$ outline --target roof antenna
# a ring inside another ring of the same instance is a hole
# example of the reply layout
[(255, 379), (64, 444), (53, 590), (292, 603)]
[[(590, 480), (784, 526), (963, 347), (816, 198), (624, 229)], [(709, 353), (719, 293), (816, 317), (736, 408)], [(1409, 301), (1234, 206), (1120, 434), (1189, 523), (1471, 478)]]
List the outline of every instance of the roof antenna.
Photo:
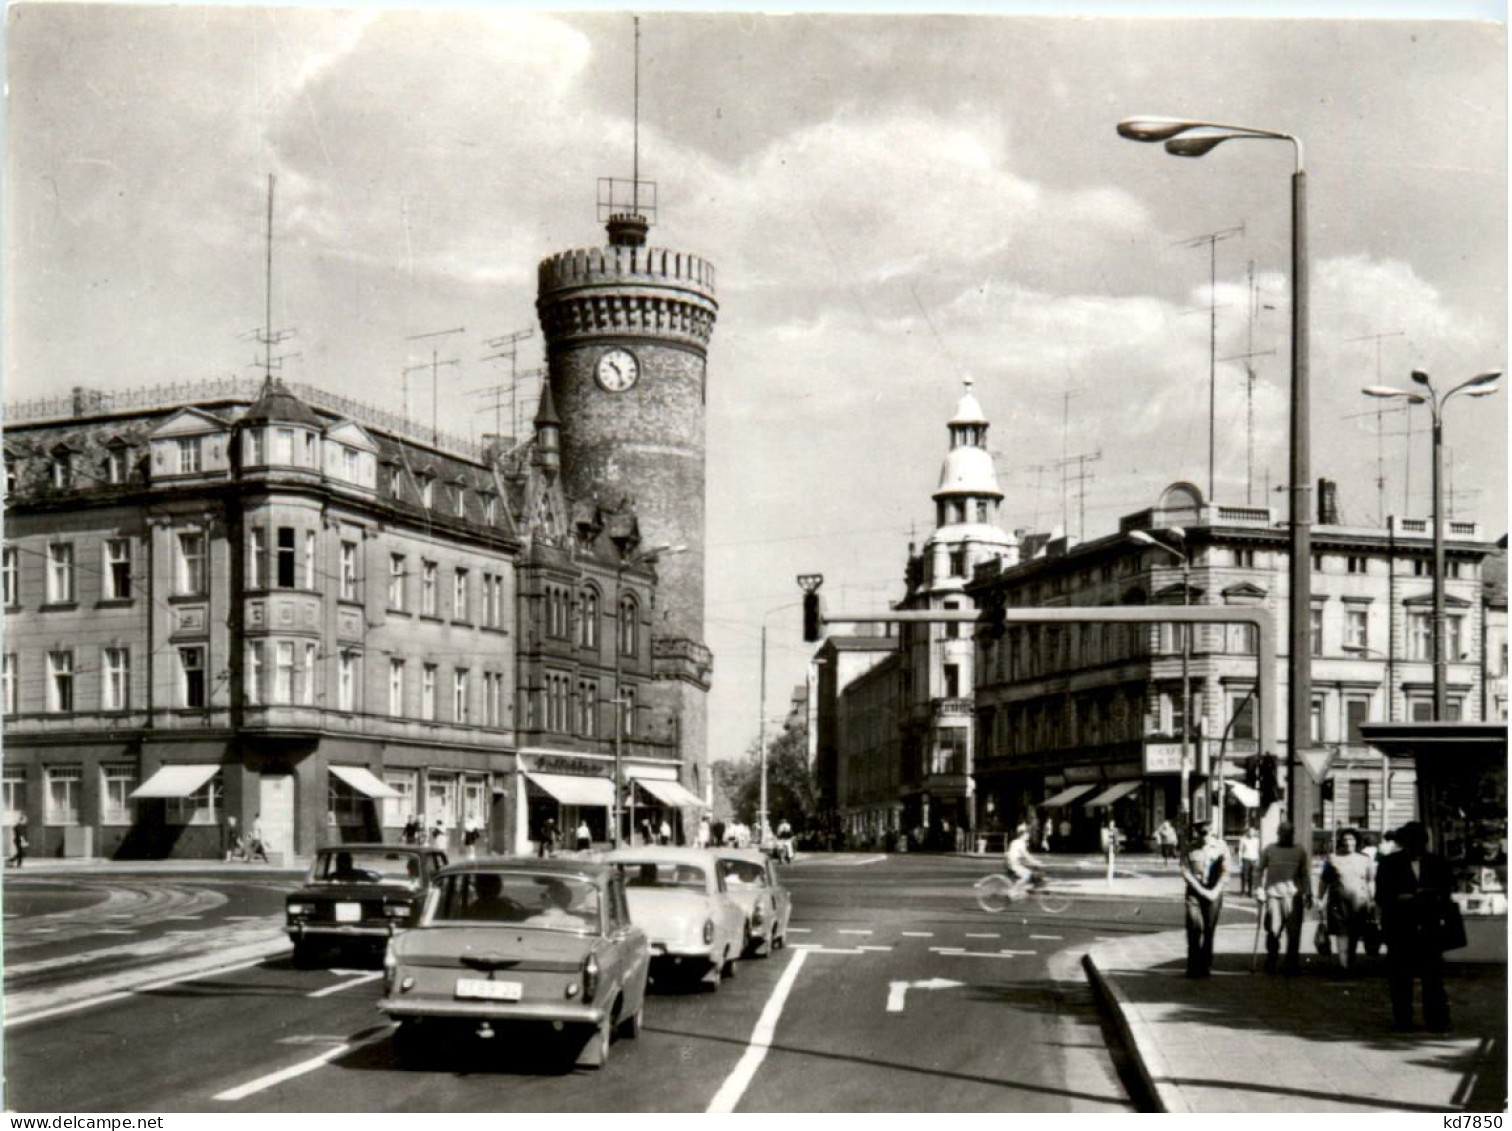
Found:
[(632, 159), (632, 177), (627, 184), (623, 178), (601, 177), (598, 182), (598, 219), (606, 224), (610, 245), (636, 248), (644, 245), (650, 224), (654, 222), (656, 209), (656, 182), (642, 181), (639, 174), (640, 17), (634, 15), (634, 62)]
[(276, 176), (269, 172), (267, 194), (265, 281), (265, 322), (255, 335), (256, 340), (263, 345), (264, 395), (271, 389), (275, 363), (283, 361), (283, 357), (275, 358), (272, 351), (274, 346), (293, 336), (295, 331), (291, 330), (274, 331), (272, 323), (273, 261), (273, 223)]

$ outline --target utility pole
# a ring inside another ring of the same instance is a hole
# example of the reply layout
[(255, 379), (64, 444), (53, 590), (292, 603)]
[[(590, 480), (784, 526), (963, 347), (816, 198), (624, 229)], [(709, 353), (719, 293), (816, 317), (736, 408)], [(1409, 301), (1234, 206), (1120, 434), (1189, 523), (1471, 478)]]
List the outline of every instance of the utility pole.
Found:
[(1242, 223), (1238, 226), (1200, 235), (1182, 242), (1182, 246), (1197, 247), (1207, 244), (1210, 255), (1210, 291), (1208, 308), (1210, 316), (1210, 352), (1208, 478), (1208, 501), (1213, 501), (1215, 494), (1216, 402), (1216, 243), (1244, 233), (1246, 227)]
[(405, 341), (431, 340), (432, 360), (428, 362), (406, 367), (405, 374), (427, 368), (431, 369), (433, 386), (432, 423), (432, 444), (438, 443), (439, 436), (438, 417), (439, 396), (438, 375), (441, 366), (460, 365), (460, 358), (439, 359), (439, 344), (435, 339), (465, 332), (465, 326), (452, 329), (408, 336)]

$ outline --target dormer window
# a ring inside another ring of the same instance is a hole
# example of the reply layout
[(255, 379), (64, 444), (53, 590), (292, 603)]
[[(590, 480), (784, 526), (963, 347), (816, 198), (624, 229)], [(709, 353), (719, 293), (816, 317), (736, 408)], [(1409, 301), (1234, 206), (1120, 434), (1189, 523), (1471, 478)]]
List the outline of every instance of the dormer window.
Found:
[(428, 509), (433, 508), (434, 490), (434, 479), (429, 476), (424, 476), (420, 478), (420, 492), (422, 505)]
[(52, 453), (52, 482), (54, 487), (60, 489), (67, 489), (73, 487), (73, 453), (66, 449), (58, 449)]
[(466, 492), (465, 487), (461, 484), (457, 484), (453, 492), (454, 516), (460, 518), (464, 518), (466, 514)]
[(127, 455), (128, 450), (123, 444), (111, 445), (107, 452), (105, 466), (107, 483), (115, 485), (126, 483), (128, 471)]
[(388, 492), (391, 497), (397, 498), (401, 495), (403, 476), (402, 467), (395, 465), (390, 465), (388, 476)]
[(177, 468), (179, 474), (198, 474), (201, 469), (201, 437), (182, 437), (176, 440), (177, 454)]
[(5, 490), (7, 495), (11, 495), (16, 492), (18, 484), (18, 470), (16, 460), (8, 456), (5, 459)]
[(357, 483), (360, 477), (360, 465), (359, 454), (356, 449), (343, 445), (341, 449), (343, 477), (350, 482)]
[(491, 526), (496, 524), (497, 518), (497, 497), (491, 494), (482, 496), (483, 518), (484, 523)]

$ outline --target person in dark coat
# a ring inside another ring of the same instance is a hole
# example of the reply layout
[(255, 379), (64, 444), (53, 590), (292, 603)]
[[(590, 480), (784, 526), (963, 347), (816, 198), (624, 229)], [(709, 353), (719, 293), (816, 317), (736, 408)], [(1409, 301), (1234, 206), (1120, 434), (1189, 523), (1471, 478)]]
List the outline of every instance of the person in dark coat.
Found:
[(1421, 980), (1425, 1029), (1442, 1033), (1450, 1028), (1450, 1015), (1443, 980), (1444, 921), (1455, 885), (1452, 871), (1446, 859), (1427, 851), (1427, 831), (1421, 823), (1409, 822), (1394, 834), (1399, 850), (1380, 860), (1376, 877), (1376, 894), (1388, 956), (1388, 979), (1394, 1030), (1412, 1031), (1414, 980)]
[(1226, 846), (1221, 839), (1211, 834), (1208, 821), (1196, 821), (1191, 828), (1191, 838), (1181, 858), (1181, 874), (1184, 882), (1187, 947), (1186, 976), (1196, 978), (1209, 976), (1212, 967), (1215, 935), (1222, 906), (1222, 896), (1229, 872), (1229, 860)]

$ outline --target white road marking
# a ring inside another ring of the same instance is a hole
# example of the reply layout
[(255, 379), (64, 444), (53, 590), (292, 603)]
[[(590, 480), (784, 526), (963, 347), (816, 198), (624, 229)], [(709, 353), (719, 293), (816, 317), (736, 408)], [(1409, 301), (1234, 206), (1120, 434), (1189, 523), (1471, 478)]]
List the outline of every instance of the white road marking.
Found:
[(964, 937), (969, 938), (990, 938), (994, 939), (1002, 937), (999, 933), (973, 933), (967, 932)]
[(912, 937), (927, 938), (934, 937), (934, 932), (925, 932), (903, 931), (899, 933), (905, 937)]
[(1010, 950), (1005, 949), (998, 952), (974, 952), (959, 948), (930, 947), (931, 951), (938, 953), (943, 957), (974, 957), (1007, 958), (1036, 954), (1036, 951)]
[(159, 921), (169, 922), (174, 921), (193, 921), (197, 922), (203, 920), (203, 916), (199, 915), (181, 915), (177, 916), (164, 916)]
[(374, 1043), (388, 1036), (397, 1026), (388, 1023), (361, 1039), (347, 1041), (303, 1062), (264, 1076), (243, 1085), (223, 1092), (213, 1097), (217, 1102), (234, 1102), (320, 1068), (330, 1061), (348, 1052)]
[(4, 1025), (7, 1029), (56, 1016), (128, 998), (132, 996), (207, 977), (229, 973), (261, 965), (266, 960), (266, 956), (260, 956), (249, 960), (243, 960), (212, 968), (192, 972), (160, 981), (119, 991), (109, 992), (52, 1008), (43, 1009), (20, 1016), (7, 1015)]
[(889, 993), (885, 1011), (900, 1013), (904, 1011), (906, 994), (910, 988), (930, 990), (961, 987), (964, 983), (942, 978), (935, 978), (926, 980), (913, 982), (903, 981), (892, 981), (889, 985)]
[(860, 948), (830, 948), (822, 944), (793, 944), (793, 949), (805, 952), (832, 954), (862, 954), (867, 952)]
[(788, 931), (790, 933), (798, 933), (805, 934), (812, 933), (812, 929), (789, 926)]
[(780, 1014), (807, 956), (807, 950), (795, 950), (793, 957), (782, 974), (753, 1030), (748, 1048), (711, 1101), (706, 1113), (729, 1113), (734, 1111), (764, 1059), (773, 1037)]
[(894, 948), (890, 945), (858, 945), (856, 949), (865, 952), (889, 952)]
[(353, 979), (335, 984), (307, 994), (311, 998), (321, 998), (355, 986), (374, 981), (384, 976), (382, 971), (368, 971)]
[(139, 933), (139, 929), (117, 928), (100, 928), (90, 933), (109, 935), (133, 935)]
[(1064, 936), (1054, 935), (1030, 934), (1028, 939), (1035, 940), (1063, 941)]
[(869, 936), (875, 933), (870, 929), (838, 929), (837, 933), (843, 935), (854, 935)]
[(336, 1045), (346, 1043), (347, 1037), (343, 1035), (332, 1035), (308, 1034), (277, 1039), (276, 1044), (296, 1046), (321, 1045)]

